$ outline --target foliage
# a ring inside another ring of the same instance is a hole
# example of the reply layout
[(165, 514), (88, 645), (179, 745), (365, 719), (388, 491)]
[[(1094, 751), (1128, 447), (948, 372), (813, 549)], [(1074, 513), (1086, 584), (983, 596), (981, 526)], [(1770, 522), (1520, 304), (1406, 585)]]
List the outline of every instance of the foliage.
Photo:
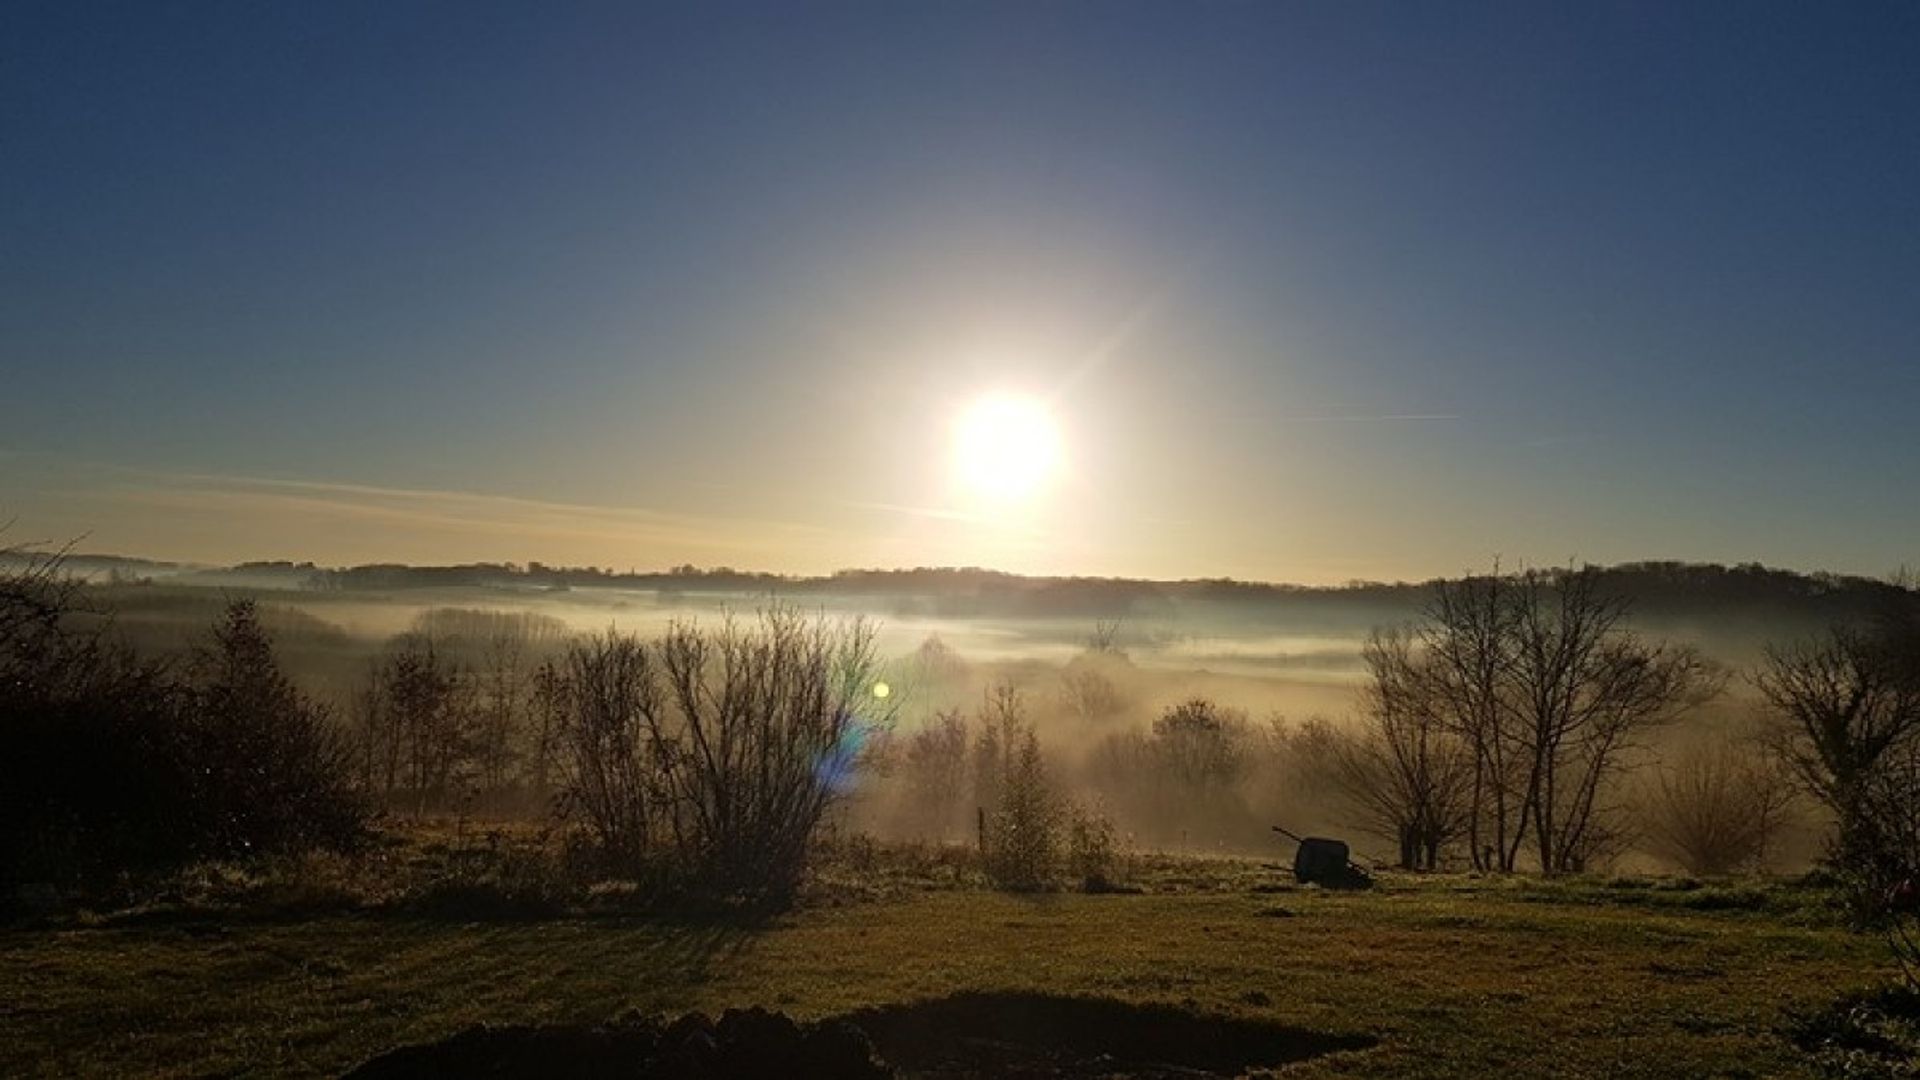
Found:
[(1784, 825), (1795, 794), (1776, 765), (1726, 742), (1694, 746), (1660, 768), (1643, 811), (1644, 832), (1655, 848), (1693, 875), (1716, 876), (1763, 867), (1772, 841)]
[(1849, 993), (1826, 1007), (1800, 1012), (1790, 1027), (1795, 1044), (1811, 1054), (1816, 1067), (1824, 1075), (1845, 1080), (1910, 1080), (1920, 1076), (1920, 988), (1890, 986), (1873, 991)]
[(911, 800), (904, 813), (908, 829), (915, 835), (936, 840), (952, 838), (966, 826), (961, 814), (966, 807), (969, 732), (966, 721), (959, 709), (940, 712), (907, 737), (902, 764), (904, 786)]
[(1048, 886), (1057, 870), (1064, 812), (1061, 798), (1049, 780), (1036, 732), (1026, 719), (1017, 694), (1005, 687), (989, 703), (997, 718), (986, 726), (998, 751), (978, 757), (996, 772), (991, 786), (996, 796), (993, 808), (987, 812), (983, 858), (986, 875), (1000, 888), (1027, 892)]
[(1098, 810), (1076, 802), (1071, 807), (1067, 823), (1066, 840), (1067, 868), (1071, 877), (1080, 882), (1083, 889), (1089, 892), (1109, 891), (1115, 887), (1119, 864), (1117, 844), (1114, 826), (1109, 818)]
[(280, 668), (253, 600), (232, 601), (222, 622), (214, 628), (211, 643), (196, 654), (185, 689), (189, 721), (187, 750), (198, 790), (199, 854), (216, 857), (250, 854), (280, 854), (352, 847), (364, 833), (367, 811), (358, 793), (349, 787), (350, 757), (326, 710), (297, 689)]
[(1645, 641), (1625, 627), (1629, 601), (1603, 588), (1603, 574), (1594, 568), (1501, 575), (1438, 583), (1424, 621), (1413, 627), (1403, 649), (1408, 661), (1375, 666), (1375, 708), (1390, 695), (1417, 730), (1443, 726), (1466, 743), (1472, 760), (1466, 832), (1475, 868), (1512, 871), (1529, 844), (1540, 868), (1549, 874), (1579, 871), (1610, 854), (1623, 839), (1616, 807), (1610, 800), (1617, 780), (1648, 733), (1719, 692), (1720, 675), (1692, 648)]
[(51, 559), (0, 576), (0, 881), (37, 881), (93, 889), (125, 875), (155, 873), (196, 859), (297, 852), (351, 846), (361, 835), (365, 811), (352, 793), (326, 715), (283, 675), (252, 603), (232, 603), (208, 646), (184, 672), (139, 659), (107, 636), (104, 627), (75, 628), (79, 592)]
[(1830, 852), (1831, 863), (1854, 883), (1857, 911), (1864, 919), (1878, 918), (1889, 890), (1920, 875), (1920, 739), (1920, 595), (1904, 588), (1876, 619), (1863, 626), (1838, 626), (1817, 640), (1771, 650), (1755, 684), (1772, 710), (1774, 750), (1808, 790), (1832, 812), (1838, 828)]
[(1441, 851), (1466, 833), (1471, 818), (1472, 754), (1468, 742), (1442, 721), (1442, 714), (1430, 696), (1435, 680), (1412, 651), (1411, 638), (1403, 632), (1383, 631), (1372, 635), (1363, 654), (1373, 679), (1364, 692), (1363, 728), (1355, 736), (1327, 732), (1332, 741), (1330, 757), (1335, 780), (1370, 832), (1396, 843), (1400, 868), (1436, 870)]
[(568, 708), (561, 735), (567, 796), (605, 846), (633, 872), (706, 894), (780, 903), (790, 899), (803, 873), (809, 843), (829, 806), (848, 790), (864, 736), (892, 719), (870, 694), (875, 672), (872, 629), (863, 623), (829, 624), (777, 608), (765, 611), (751, 628), (727, 620), (717, 631), (678, 623), (652, 644), (614, 634), (574, 648), (568, 658)]

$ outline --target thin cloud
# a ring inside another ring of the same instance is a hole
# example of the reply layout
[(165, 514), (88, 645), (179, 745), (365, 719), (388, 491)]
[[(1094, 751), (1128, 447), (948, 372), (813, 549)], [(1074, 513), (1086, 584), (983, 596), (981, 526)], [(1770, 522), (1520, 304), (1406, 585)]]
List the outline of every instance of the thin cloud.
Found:
[[(105, 515), (140, 533), (139, 523), (176, 532), (187, 522), (197, 535), (218, 535), (221, 546), (253, 545), (249, 537), (296, 535), (312, 553), (353, 551), (363, 557), (387, 549), (446, 550), (448, 559), (502, 559), (511, 551), (538, 558), (644, 559), (753, 562), (757, 565), (792, 564), (796, 556), (824, 561), (855, 545), (855, 537), (836, 529), (802, 522), (714, 515), (708, 516), (490, 494), (320, 481), (155, 470), (68, 462), (65, 467), (91, 477), (66, 490), (72, 501), (105, 508)], [(246, 557), (284, 557), (288, 551), (255, 551)]]
[(1321, 413), (1317, 414), (1283, 414), (1273, 418), (1276, 422), (1287, 423), (1373, 423), (1396, 422), (1443, 422), (1464, 420), (1464, 415), (1452, 413)]

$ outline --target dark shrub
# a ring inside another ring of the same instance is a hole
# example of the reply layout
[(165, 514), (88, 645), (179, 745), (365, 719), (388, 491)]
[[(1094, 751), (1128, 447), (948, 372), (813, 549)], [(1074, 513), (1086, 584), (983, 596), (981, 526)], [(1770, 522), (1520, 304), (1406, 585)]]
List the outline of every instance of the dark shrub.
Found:
[(195, 785), (186, 750), (181, 694), (164, 672), (96, 641), (64, 642), (47, 655), (54, 663), (37, 678), (14, 678), (0, 689), (0, 880), (10, 884), (40, 880), (68, 886), (101, 882), (123, 872), (156, 870), (183, 862), (196, 854), (187, 820)]
[(281, 670), (253, 600), (232, 602), (208, 645), (195, 656), (185, 699), (190, 707), (186, 746), (195, 777), (197, 847), (210, 857), (292, 853), (351, 847), (363, 834), (366, 814), (361, 800), (348, 786), (349, 756), (324, 709), (298, 690)]
[(99, 632), (73, 629), (79, 590), (50, 558), (0, 576), (0, 885), (39, 882), (89, 888), (205, 858), (343, 846), (359, 835), (363, 819), (327, 735), (324, 715), (281, 675), (251, 602), (236, 603), (187, 677), (134, 655)]
[(802, 876), (810, 843), (828, 807), (848, 790), (865, 736), (892, 715), (873, 691), (877, 669), (870, 626), (812, 621), (776, 607), (747, 627), (728, 621), (715, 631), (678, 623), (653, 643), (613, 634), (574, 646), (567, 660), (567, 711), (560, 733), (566, 798), (601, 847), (633, 878), (693, 893), (776, 905), (790, 899)]

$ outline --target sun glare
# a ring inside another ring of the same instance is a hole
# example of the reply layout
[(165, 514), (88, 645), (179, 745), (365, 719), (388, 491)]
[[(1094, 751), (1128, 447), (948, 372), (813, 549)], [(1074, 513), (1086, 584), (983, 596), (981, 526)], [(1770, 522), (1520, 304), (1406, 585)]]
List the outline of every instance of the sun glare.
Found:
[(1006, 502), (1028, 500), (1046, 488), (1060, 469), (1063, 454), (1059, 428), (1043, 402), (1029, 397), (1005, 395), (989, 397), (975, 402), (960, 415), (954, 428), (953, 465), (962, 488), (975, 495)]

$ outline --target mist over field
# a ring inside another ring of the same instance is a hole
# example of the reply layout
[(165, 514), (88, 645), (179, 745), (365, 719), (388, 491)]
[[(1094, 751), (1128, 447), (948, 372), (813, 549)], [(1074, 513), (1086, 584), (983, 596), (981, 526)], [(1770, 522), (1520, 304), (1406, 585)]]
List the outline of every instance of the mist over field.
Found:
[[(838, 826), (893, 840), (969, 842), (975, 826), (967, 792), (948, 792), (927, 805), (929, 780), (903, 766), (911, 747), (955, 712), (974, 724), (996, 690), (1014, 688), (1054, 770), (1076, 797), (1112, 816), (1124, 841), (1136, 849), (1272, 855), (1284, 850), (1269, 826), (1347, 835), (1363, 850), (1391, 851), (1389, 839), (1373, 834), (1323, 769), (1290, 741), (1319, 721), (1350, 731), (1366, 707), (1363, 647), (1372, 632), (1419, 621), (1433, 599), (1432, 585), (1359, 583), (1332, 589), (1223, 581), (1185, 582), (1029, 578), (971, 570), (850, 572), (823, 579), (684, 569), (661, 574), (509, 567), (366, 567), (335, 570), (274, 562), (212, 569), (83, 556), (73, 560), (117, 635), (146, 653), (185, 655), (236, 596), (256, 598), (289, 673), (348, 724), (371, 671), (400, 641), (421, 637), (483, 679), (501, 635), (518, 640), (520, 676), (563, 653), (569, 641), (612, 632), (653, 639), (678, 623), (715, 628), (777, 607), (836, 622), (860, 620), (874, 628), (888, 721), (863, 750), (871, 764), (837, 814)], [(1628, 805), (1654, 785), (1661, 766), (1700, 746), (1758, 746), (1760, 708), (1750, 679), (1767, 646), (1808, 639), (1833, 621), (1869, 614), (1887, 586), (1868, 579), (1671, 563), (1622, 566), (1605, 573), (1608, 588), (1633, 600), (1628, 626), (1642, 636), (1697, 648), (1725, 678), (1719, 694), (1652, 735), (1630, 758), (1630, 776), (1608, 798)], [(1193, 700), (1218, 706), (1239, 732), (1224, 790), (1170, 786), (1147, 750), (1158, 718)], [(1766, 855), (1774, 869), (1803, 868), (1818, 852), (1818, 814), (1803, 805)], [(476, 788), (454, 806), (538, 818), (540, 806)], [(1613, 853), (1617, 867), (1655, 869), (1672, 865), (1641, 836)]]

